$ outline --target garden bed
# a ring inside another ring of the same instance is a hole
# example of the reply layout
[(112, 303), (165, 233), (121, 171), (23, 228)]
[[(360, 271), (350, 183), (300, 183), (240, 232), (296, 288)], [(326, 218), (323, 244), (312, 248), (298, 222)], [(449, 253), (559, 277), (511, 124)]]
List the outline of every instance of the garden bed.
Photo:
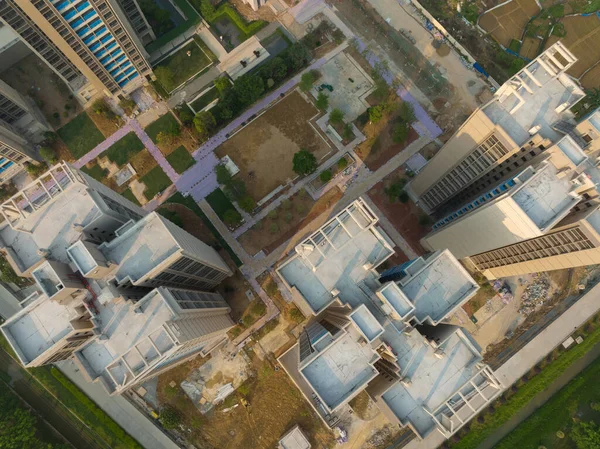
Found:
[(145, 129), (146, 134), (149, 136), (154, 143), (157, 143), (157, 137), (159, 133), (172, 134), (175, 132), (179, 133), (180, 126), (175, 117), (169, 112), (148, 125)]
[(64, 126), (57, 131), (57, 133), (72, 154), (74, 158), (78, 159), (82, 157), (98, 145), (105, 140), (105, 138), (85, 111), (84, 111)]

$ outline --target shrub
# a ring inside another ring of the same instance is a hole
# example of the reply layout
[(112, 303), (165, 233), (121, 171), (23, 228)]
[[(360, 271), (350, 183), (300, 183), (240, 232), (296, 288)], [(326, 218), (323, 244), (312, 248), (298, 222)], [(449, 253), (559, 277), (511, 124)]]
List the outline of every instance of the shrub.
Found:
[(383, 117), (385, 112), (385, 107), (384, 103), (379, 105), (375, 106), (368, 109), (369, 118), (370, 122), (375, 123), (379, 122)]
[(299, 175), (304, 176), (313, 173), (316, 169), (318, 165), (316, 158), (312, 153), (308, 151), (303, 149), (294, 154), (293, 161), (293, 171)]
[(311, 89), (313, 84), (315, 80), (315, 77), (313, 71), (311, 71), (304, 73), (301, 77), (300, 85), (300, 89), (305, 92), (307, 92)]
[(240, 208), (245, 211), (250, 212), (254, 210), (256, 206), (256, 203), (253, 198), (249, 195), (245, 195), (245, 196), (238, 200), (237, 202)]
[(337, 108), (334, 108), (331, 112), (329, 117), (329, 121), (334, 124), (340, 124), (343, 122), (344, 116), (344, 112)]
[(131, 115), (135, 109), (136, 105), (135, 101), (129, 98), (123, 98), (119, 103), (119, 105), (126, 115)]
[(346, 140), (351, 140), (354, 136), (353, 128), (351, 124), (350, 123), (346, 123), (344, 126), (342, 134), (343, 139)]
[(405, 191), (403, 191), (399, 194), (398, 199), (401, 203), (407, 203), (410, 199), (410, 198), (407, 192)]
[(178, 116), (182, 123), (186, 126), (188, 126), (192, 124), (194, 119), (194, 115), (193, 113), (187, 104), (184, 104), (175, 110)]
[(384, 191), (390, 201), (394, 201), (399, 198), (399, 197), (404, 191), (404, 186), (406, 185), (406, 181), (404, 178), (400, 178), (393, 183), (389, 186), (383, 189)]
[(273, 234), (277, 234), (279, 231), (279, 225), (276, 223), (271, 223), (269, 229), (270, 233)]
[(278, 287), (276, 283), (275, 282), (271, 280), (265, 287), (265, 290), (267, 294), (271, 297), (272, 297), (276, 295), (278, 291)]
[(329, 103), (328, 102), (328, 96), (322, 92), (319, 92), (319, 93), (316, 100), (316, 105), (319, 110), (324, 111), (327, 109)]
[(97, 99), (92, 105), (92, 110), (95, 114), (103, 116), (106, 120), (115, 120), (117, 117), (108, 104), (104, 98)]
[(37, 178), (48, 170), (48, 167), (46, 163), (42, 162), (40, 162), (37, 164), (26, 162), (24, 165), (24, 167), (27, 172), (32, 178), (37, 179)]
[(419, 217), (418, 223), (421, 227), (425, 227), (429, 226), (432, 222), (432, 218), (427, 215), (424, 214)]
[(51, 145), (58, 141), (58, 136), (55, 132), (49, 131), (47, 131), (43, 133), (44, 139), (44, 143), (47, 145)]
[(173, 429), (179, 426), (181, 422), (181, 417), (177, 411), (171, 407), (167, 406), (161, 411), (160, 416), (160, 421), (162, 425), (165, 429)]
[(50, 147), (46, 146), (44, 146), (40, 148), (40, 155), (51, 163), (56, 163), (58, 158), (56, 153), (54, 149)]
[(392, 135), (392, 139), (395, 143), (400, 144), (406, 141), (408, 137), (409, 132), (410, 128), (406, 122), (400, 122), (395, 125), (393, 131)]
[(348, 165), (348, 161), (345, 157), (338, 160), (337, 165), (339, 170), (344, 170)]
[(304, 316), (296, 306), (292, 306), (292, 307), (289, 312), (289, 315), (290, 319), (296, 323), (301, 323), (305, 318)]
[(399, 108), (398, 113), (399, 118), (404, 122), (409, 123), (409, 124), (415, 121), (416, 118), (414, 112), (414, 110), (413, 105), (405, 101), (400, 104)]
[(330, 169), (328, 169), (321, 172), (319, 177), (321, 181), (321, 182), (325, 183), (329, 182), (332, 178), (332, 173)]
[(254, 300), (250, 308), (250, 313), (254, 315), (259, 317), (265, 314), (266, 312), (266, 307), (262, 300), (258, 299)]
[(292, 207), (292, 203), (289, 199), (285, 199), (287, 200), (282, 201), (281, 206), (284, 210), (290, 210)]
[(202, 141), (206, 141), (212, 135), (216, 128), (216, 120), (212, 113), (208, 111), (203, 111), (198, 113), (197, 113), (193, 120), (195, 128), (198, 133), (199, 137)]
[(277, 219), (278, 215), (278, 212), (275, 208), (268, 213), (268, 217), (273, 220)]
[(241, 223), (242, 219), (242, 218), (238, 211), (234, 209), (229, 209), (224, 213), (223, 218), (224, 223), (230, 226), (235, 226)]
[(290, 224), (293, 219), (293, 214), (291, 212), (287, 212), (284, 217), (285, 222)]

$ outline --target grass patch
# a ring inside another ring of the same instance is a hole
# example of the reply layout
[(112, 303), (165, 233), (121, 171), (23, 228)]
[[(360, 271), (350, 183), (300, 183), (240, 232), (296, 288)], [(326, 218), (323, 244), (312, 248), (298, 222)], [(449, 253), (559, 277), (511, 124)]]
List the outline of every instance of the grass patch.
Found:
[(167, 70), (172, 76), (167, 79), (163, 77), (159, 79), (166, 91), (170, 92), (204, 69), (211, 64), (211, 60), (196, 43), (194, 40), (158, 64), (154, 69), (163, 68)]
[(116, 142), (110, 147), (104, 153), (109, 160), (115, 163), (120, 167), (121, 167), (131, 160), (129, 159), (145, 148), (143, 144), (136, 134), (132, 131)]
[(231, 202), (219, 187), (206, 197), (206, 200), (222, 221), (225, 214), (228, 210), (236, 209)]
[(133, 193), (131, 189), (132, 188), (127, 188), (121, 195), (138, 206), (142, 206), (141, 205), (138, 200)]
[(168, 134), (172, 135), (175, 128), (179, 129), (179, 124), (175, 118), (170, 112), (158, 118), (156, 121), (155, 121), (148, 125), (145, 129), (145, 131), (155, 144), (157, 141), (157, 135), (162, 132)]
[[(225, 17), (229, 19), (236, 27), (240, 32), (238, 36), (241, 42), (246, 40), (266, 26), (268, 22), (261, 20), (259, 20), (248, 22), (241, 16), (235, 8), (228, 3), (225, 2), (220, 5), (210, 17), (204, 17), (204, 19), (212, 25)], [(200, 1), (198, 0), (192, 0), (192, 2), (198, 9)]]
[[(600, 413), (589, 406), (600, 401), (600, 384), (597, 380), (600, 375), (600, 359), (597, 359), (578, 376), (571, 381), (545, 404), (496, 445), (495, 449), (505, 449), (535, 447), (545, 446), (551, 448), (573, 447), (568, 442), (575, 419), (598, 422)], [(561, 431), (566, 435), (567, 445), (556, 436), (557, 431)]]
[(508, 47), (510, 50), (518, 54), (521, 46), (521, 42), (515, 39), (512, 39)]
[(106, 177), (108, 173), (107, 169), (100, 167), (96, 162), (90, 169), (85, 166), (82, 167), (81, 170), (82, 171), (91, 177), (100, 182), (102, 182)]
[(194, 8), (190, 4), (187, 0), (174, 0), (174, 2), (179, 9), (183, 12), (187, 20), (178, 26), (163, 35), (145, 47), (149, 54), (159, 49), (164, 45), (185, 32), (190, 28), (200, 22), (201, 18)]
[[(263, 316), (266, 314), (266, 307), (261, 299), (257, 299), (252, 302), (244, 312), (241, 320), (241, 324), (245, 329), (251, 326)], [(278, 324), (275, 322), (275, 326)], [(259, 337), (255, 337), (258, 339)]]
[(211, 231), (219, 243), (230, 255), (237, 267), (241, 266), (242, 262), (237, 255), (228, 244), (201, 209), (194, 201), (191, 197), (185, 197), (179, 192), (171, 196), (165, 203), (169, 203), (180, 204), (186, 207), (192, 211), (199, 217), (200, 217), (205, 224)]
[(144, 196), (149, 200), (155, 197), (157, 193), (161, 192), (172, 184), (172, 182), (168, 176), (164, 172), (160, 166), (156, 166), (139, 180), (146, 185), (146, 189), (144, 191)]
[(219, 93), (217, 89), (213, 87), (213, 88), (200, 97), (193, 101), (190, 105), (195, 112), (199, 112), (205, 107), (213, 101), (219, 97)]
[[(519, 388), (515, 394), (508, 398), (505, 404), (498, 405), (494, 413), (486, 416), (482, 424), (475, 419), (470, 422), (470, 430), (459, 442), (451, 443), (450, 447), (457, 449), (475, 449), (496, 431), (499, 427), (505, 423), (538, 394), (544, 390), (560, 376), (570, 365), (583, 356), (597, 344), (600, 343), (600, 328), (597, 328), (586, 337), (582, 343), (561, 354), (558, 358), (545, 367), (541, 372)], [(537, 446), (521, 446), (524, 447), (538, 447)]]
[(79, 159), (106, 139), (98, 129), (87, 113), (84, 111), (64, 126), (57, 131), (58, 134), (75, 158)]
[(169, 163), (178, 174), (185, 172), (185, 171), (196, 163), (195, 159), (191, 156), (184, 146), (180, 146), (171, 153), (166, 158)]

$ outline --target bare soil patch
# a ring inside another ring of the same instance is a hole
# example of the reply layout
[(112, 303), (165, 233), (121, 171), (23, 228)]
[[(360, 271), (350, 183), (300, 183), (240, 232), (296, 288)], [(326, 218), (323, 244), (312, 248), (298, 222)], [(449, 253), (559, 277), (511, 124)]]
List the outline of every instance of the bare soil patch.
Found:
[(536, 37), (525, 37), (521, 46), (519, 54), (522, 56), (533, 60), (538, 55), (540, 48), (541, 44), (541, 40)]
[(86, 109), (87, 113), (90, 118), (94, 123), (100, 132), (107, 138), (123, 126), (124, 122), (121, 118), (117, 116), (114, 120), (109, 120), (103, 115), (94, 113), (91, 109)]
[(154, 158), (147, 149), (143, 149), (143, 150), (134, 155), (129, 161), (133, 167), (137, 174), (138, 178), (142, 177), (155, 167), (158, 165)]
[(307, 121), (317, 114), (318, 110), (298, 93), (294, 91), (216, 149), (215, 153), (220, 158), (228, 155), (240, 169), (238, 176), (245, 182), (248, 192), (257, 202), (280, 185), (290, 182), (296, 175), (291, 168), (294, 154), (301, 149), (306, 149), (313, 153), (318, 161), (331, 151), (327, 145)]
[(580, 81), (584, 88), (589, 89), (600, 88), (600, 64), (597, 65), (587, 72), (580, 80)]
[(377, 184), (370, 190), (367, 193), (376, 205), (393, 225), (400, 234), (417, 254), (422, 255), (426, 252), (419, 242), (430, 230), (430, 226), (423, 226), (419, 225), (419, 217), (425, 213), (411, 201), (405, 203), (397, 202), (391, 202), (385, 193), (384, 189), (395, 182), (398, 178), (404, 177), (404, 171), (401, 169), (393, 173)]
[(479, 20), (479, 24), (483, 29), (487, 31), (501, 44), (508, 47), (512, 39), (520, 40), (523, 30), (529, 19), (539, 13), (540, 9), (535, 0), (512, 0), (511, 2), (485, 14)]
[(333, 188), (315, 202), (311, 197), (302, 190), (294, 195), (276, 209), (274, 214), (270, 214), (241, 236), (238, 240), (247, 252), (253, 255), (262, 250), (268, 254), (296, 235), (305, 235), (303, 227), (333, 205), (341, 198), (342, 194), (339, 189)]
[(186, 129), (182, 129), (181, 134), (173, 139), (172, 142), (167, 143), (163, 143), (157, 144), (157, 146), (163, 155), (168, 156), (179, 147), (183, 145), (186, 149), (190, 153), (194, 151), (198, 146), (198, 142), (196, 138)]

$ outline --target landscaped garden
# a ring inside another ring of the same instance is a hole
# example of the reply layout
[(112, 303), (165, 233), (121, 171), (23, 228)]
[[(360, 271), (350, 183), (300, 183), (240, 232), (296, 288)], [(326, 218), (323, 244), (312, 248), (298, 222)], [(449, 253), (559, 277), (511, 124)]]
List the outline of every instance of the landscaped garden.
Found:
[(85, 111), (84, 111), (64, 126), (57, 131), (58, 134), (75, 158), (79, 159), (105, 140), (105, 138)]
[(154, 73), (159, 81), (167, 92), (171, 92), (189, 79), (199, 74), (211, 65), (211, 59), (204, 52), (196, 42), (192, 41), (176, 52), (158, 64), (154, 69)]
[(178, 135), (180, 132), (180, 128), (179, 124), (175, 118), (170, 112), (158, 118), (156, 121), (155, 121), (148, 125), (145, 129), (145, 131), (155, 144), (159, 142), (158, 135), (161, 133), (171, 135)]
[(136, 134), (132, 131), (116, 142), (104, 152), (102, 156), (106, 156), (110, 161), (116, 164), (120, 167), (128, 163), (133, 156), (145, 148), (144, 146)]
[(166, 158), (169, 163), (178, 174), (181, 174), (196, 163), (195, 159), (189, 153), (184, 146), (180, 146), (167, 156)]
[(243, 220), (241, 216), (229, 199), (221, 189), (217, 188), (206, 197), (206, 200), (221, 220), (231, 228), (237, 227), (241, 222)]
[(189, 103), (190, 107), (192, 108), (194, 112), (199, 112), (219, 97), (219, 91), (213, 87), (201, 96), (194, 100), (193, 102)]
[(164, 190), (172, 184), (172, 182), (162, 169), (161, 167), (157, 165), (139, 180), (146, 185), (146, 189), (144, 191), (144, 196), (149, 200), (153, 199), (158, 193)]

